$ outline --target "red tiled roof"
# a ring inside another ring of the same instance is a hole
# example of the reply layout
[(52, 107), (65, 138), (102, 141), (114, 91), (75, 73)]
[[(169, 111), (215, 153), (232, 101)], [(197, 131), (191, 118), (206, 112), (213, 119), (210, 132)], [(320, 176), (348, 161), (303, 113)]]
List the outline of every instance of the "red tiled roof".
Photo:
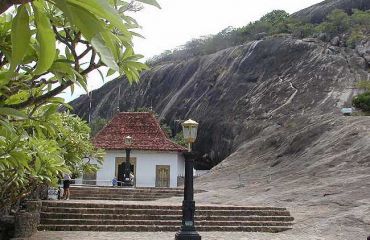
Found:
[(185, 151), (187, 149), (169, 140), (166, 135), (160, 127), (160, 126), (154, 115), (148, 112), (123, 112), (115, 115), (111, 121), (94, 137), (93, 144), (98, 148), (109, 150), (120, 150), (128, 148), (125, 144), (125, 137), (131, 136), (133, 141), (130, 147), (131, 149), (142, 150), (165, 151)]

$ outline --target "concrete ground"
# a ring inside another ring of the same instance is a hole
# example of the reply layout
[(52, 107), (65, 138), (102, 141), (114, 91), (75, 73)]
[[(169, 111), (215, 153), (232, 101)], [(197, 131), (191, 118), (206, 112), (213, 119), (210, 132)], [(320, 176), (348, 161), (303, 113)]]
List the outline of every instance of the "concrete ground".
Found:
[[(170, 232), (150, 232), (146, 233), (126, 232), (39, 232), (33, 236), (30, 240), (107, 240), (111, 239), (130, 240), (173, 240), (176, 233)], [(303, 234), (300, 236), (281, 233), (275, 234), (261, 233), (219, 232), (201, 232), (200, 234), (204, 240), (296, 240), (300, 239), (311, 240), (325, 240), (325, 238), (312, 238), (309, 236)]]

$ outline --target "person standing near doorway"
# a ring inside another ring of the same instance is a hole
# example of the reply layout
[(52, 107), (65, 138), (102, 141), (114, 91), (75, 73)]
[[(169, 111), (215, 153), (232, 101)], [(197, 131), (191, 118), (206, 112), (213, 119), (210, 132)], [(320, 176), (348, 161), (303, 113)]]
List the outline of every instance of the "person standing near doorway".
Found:
[(63, 195), (63, 199), (68, 200), (69, 200), (70, 196), (70, 192), (69, 188), (70, 186), (71, 178), (69, 174), (64, 174), (63, 179), (63, 188), (64, 190)]

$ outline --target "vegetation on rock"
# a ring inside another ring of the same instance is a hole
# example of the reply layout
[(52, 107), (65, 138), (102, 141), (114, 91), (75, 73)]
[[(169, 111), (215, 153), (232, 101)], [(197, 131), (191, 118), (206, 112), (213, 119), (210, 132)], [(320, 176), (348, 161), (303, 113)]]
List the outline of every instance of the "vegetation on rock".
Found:
[(354, 48), (359, 43), (363, 40), (368, 38), (370, 31), (370, 11), (363, 11), (354, 9), (352, 16), (342, 10), (334, 9), (327, 17), (326, 21), (319, 24), (314, 24), (298, 20), (283, 10), (275, 10), (265, 15), (258, 21), (252, 22), (245, 26), (240, 28), (236, 28), (228, 27), (217, 34), (203, 37), (198, 39), (194, 39), (177, 49), (165, 51), (160, 55), (154, 57), (148, 61), (148, 64), (153, 65), (160, 62), (179, 61), (191, 57), (200, 56), (214, 53), (223, 49), (243, 44), (250, 41), (259, 40), (263, 38), (280, 34), (288, 34), (298, 38), (317, 37), (325, 41), (330, 41), (335, 37), (339, 37), (339, 41), (345, 46)]
[(353, 106), (361, 110), (366, 114), (370, 113), (370, 81), (361, 81), (356, 84), (356, 87), (364, 91), (366, 91), (365, 92), (356, 96), (352, 99), (352, 102)]
[(361, 94), (355, 97), (354, 97), (353, 101), (353, 105), (357, 108), (362, 110), (366, 112), (370, 112), (370, 92), (366, 92), (366, 93)]
[(94, 137), (108, 122), (108, 120), (100, 117), (97, 117), (89, 123), (89, 125), (91, 129), (91, 136)]

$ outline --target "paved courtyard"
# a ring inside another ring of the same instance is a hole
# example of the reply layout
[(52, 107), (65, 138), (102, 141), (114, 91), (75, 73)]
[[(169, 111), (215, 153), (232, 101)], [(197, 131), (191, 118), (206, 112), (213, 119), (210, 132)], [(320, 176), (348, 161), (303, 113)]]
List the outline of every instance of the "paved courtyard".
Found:
[[(31, 240), (99, 240), (107, 240), (111, 239), (130, 240), (173, 240), (176, 233), (168, 232), (149, 232), (145, 233), (125, 232), (59, 232), (50, 232), (39, 232), (32, 237)], [(274, 234), (262, 233), (252, 233), (230, 232), (201, 232), (200, 234), (203, 240), (295, 240), (299, 239), (312, 240), (327, 240), (324, 238), (311, 238), (307, 235), (303, 236), (297, 236), (287, 235), (283, 233)]]

